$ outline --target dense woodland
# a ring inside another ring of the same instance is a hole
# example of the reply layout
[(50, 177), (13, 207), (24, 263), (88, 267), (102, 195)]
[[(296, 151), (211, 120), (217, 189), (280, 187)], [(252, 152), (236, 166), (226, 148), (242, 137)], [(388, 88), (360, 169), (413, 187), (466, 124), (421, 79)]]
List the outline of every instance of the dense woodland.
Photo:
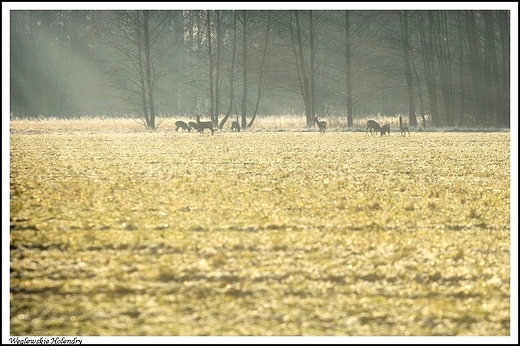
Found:
[(71, 11), (67, 10), (23, 11), (10, 11), (10, 117), (71, 118), (86, 116), (125, 116), (139, 118), (147, 129), (155, 129), (165, 117), (194, 117), (198, 114), (212, 120), (218, 128), (238, 117), (242, 128), (253, 126), (256, 118), (265, 115), (302, 114), (302, 123), (312, 127), (315, 117), (342, 116), (347, 127), (352, 127), (353, 119), (374, 115), (391, 116), (404, 113), (410, 126), (485, 126), (510, 127), (510, 12), (506, 10), (408, 10), (365, 11), (358, 10), (193, 10)]

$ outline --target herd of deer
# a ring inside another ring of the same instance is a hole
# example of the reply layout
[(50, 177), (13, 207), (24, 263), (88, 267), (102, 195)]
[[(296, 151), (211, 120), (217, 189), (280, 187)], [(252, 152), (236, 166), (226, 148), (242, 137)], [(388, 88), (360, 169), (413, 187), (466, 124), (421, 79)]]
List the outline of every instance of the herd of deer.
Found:
[[(382, 137), (385, 133), (389, 135), (390, 135), (390, 125), (386, 124), (382, 126), (380, 124), (373, 120), (368, 120), (367, 122), (367, 126), (366, 133), (366, 135), (370, 129), (370, 134), (375, 134), (375, 132), (380, 132), (380, 133)], [(399, 123), (400, 131), (402, 136), (406, 136), (406, 133), (410, 134), (408, 126), (406, 123), (403, 123), (402, 116), (399, 116)]]
[[(212, 136), (214, 133), (213, 121), (200, 121), (200, 116), (196, 116), (196, 122), (191, 121), (187, 123), (181, 120), (175, 122), (176, 127), (176, 131), (180, 131), (179, 130), (187, 132), (191, 132), (192, 130), (197, 131), (202, 135), (205, 129), (210, 129)], [(238, 121), (233, 121), (231, 127), (231, 131), (240, 131), (240, 127)]]
[[(200, 116), (196, 116), (196, 122), (191, 121), (187, 123), (180, 120), (175, 123), (177, 132), (180, 129), (186, 132), (190, 132), (193, 130), (197, 131), (202, 135), (205, 129), (210, 129), (212, 136), (214, 133), (213, 122), (209, 121), (200, 121)], [(390, 125), (386, 124), (382, 126), (374, 120), (368, 120), (367, 123), (366, 135), (369, 130), (371, 134), (375, 134), (376, 132), (380, 132), (381, 136), (386, 135), (384, 134), (390, 135)], [(409, 129), (406, 123), (403, 123), (402, 116), (399, 116), (399, 123), (400, 131), (402, 136), (406, 136), (406, 132), (410, 135)], [(315, 122), (317, 125), (321, 134), (324, 134), (326, 130), (326, 121), (321, 121), (315, 116)], [(240, 126), (237, 121), (233, 121), (231, 125), (230, 131), (240, 132)]]

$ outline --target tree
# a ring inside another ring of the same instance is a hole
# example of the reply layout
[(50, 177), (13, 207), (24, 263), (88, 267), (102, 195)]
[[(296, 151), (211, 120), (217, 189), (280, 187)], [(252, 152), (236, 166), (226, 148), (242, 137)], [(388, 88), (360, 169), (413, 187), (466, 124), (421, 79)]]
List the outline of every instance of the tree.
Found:
[(156, 123), (156, 103), (154, 99), (154, 93), (160, 79), (165, 75), (163, 68), (169, 47), (164, 47), (163, 36), (168, 33), (169, 27), (164, 25), (170, 14), (166, 11), (130, 10), (132, 11), (123, 11), (107, 12), (106, 17), (102, 17), (98, 23), (98, 38), (102, 40), (105, 45), (114, 50), (114, 56), (105, 62), (108, 66), (108, 72), (112, 78), (112, 88), (121, 92), (123, 100), (130, 106), (130, 110), (138, 113), (140, 121), (146, 129), (155, 130), (160, 123)]
[(351, 47), (350, 24), (350, 11), (346, 10), (345, 13), (345, 55), (346, 87), (347, 116), (347, 125), (350, 129), (353, 125), (353, 116), (352, 93), (352, 71), (351, 64), (352, 66), (351, 57)]
[(463, 32), (462, 19), (460, 15), (460, 11), (457, 11), (458, 34), (459, 42), (458, 46), (459, 50), (459, 59), (460, 81), (460, 102), (461, 106), (459, 122), (458, 121), (459, 126), (463, 126), (464, 124), (465, 103), (464, 96), (464, 57), (463, 53), (465, 49), (463, 43)]
[[(240, 125), (242, 129), (250, 128), (256, 119), (262, 95), (262, 83), (265, 70), (271, 27), (271, 11), (235, 11), (233, 17), (232, 56), (229, 65), (228, 75), (229, 81), (229, 105), (227, 113), (219, 126), (221, 129), (228, 119), (234, 106), (236, 107), (234, 84), (235, 75), (241, 72), (242, 92), (240, 100)], [(252, 110), (248, 105), (254, 101), (251, 100), (250, 87), (256, 83), (257, 87), (256, 99)], [(238, 60), (240, 65), (241, 70), (235, 71), (236, 55), (240, 53), (237, 49), (237, 44), (241, 44), (241, 55)], [(238, 30), (239, 26), (241, 29), (241, 36), (239, 39)], [(251, 119), (247, 121), (249, 111), (251, 111)]]
[(439, 76), (442, 95), (444, 114), (443, 120), (446, 125), (451, 126), (454, 124), (453, 111), (453, 102), (451, 82), (451, 68), (449, 47), (450, 39), (449, 32), (447, 28), (447, 16), (446, 11), (436, 11), (432, 13), (432, 19), (434, 20), (435, 40), (435, 47), (438, 65)]
[(408, 11), (399, 11), (399, 15), (401, 28), (401, 33), (402, 45), (404, 57), (404, 64), (408, 95), (409, 122), (410, 126), (417, 126), (417, 121), (415, 111), (414, 90), (412, 74), (411, 72), (412, 68), (411, 64), (410, 47), (410, 43), (408, 23)]
[(291, 37), (293, 53), (295, 60), (296, 71), (298, 79), (299, 89), (305, 106), (306, 124), (308, 128), (315, 124), (314, 118), (316, 114), (315, 101), (315, 80), (316, 72), (315, 68), (316, 50), (315, 39), (316, 35), (313, 11), (302, 12), (308, 16), (308, 30), (305, 29), (300, 19), (300, 11), (291, 11), (289, 28)]
[(244, 130), (247, 125), (246, 115), (247, 111), (248, 85), (247, 74), (248, 70), (247, 67), (248, 57), (247, 32), (248, 22), (251, 21), (252, 16), (248, 16), (247, 11), (241, 11), (241, 15), (239, 19), (242, 25), (242, 87), (241, 110), (241, 126)]
[[(224, 125), (228, 119), (233, 109), (235, 103), (234, 92), (234, 86), (235, 64), (236, 53), (237, 39), (237, 18), (238, 12), (234, 10), (233, 15), (233, 28), (232, 51), (232, 56), (230, 64), (228, 71), (229, 87), (229, 105), (226, 114), (222, 120), (219, 125), (219, 129), (222, 129)], [(238, 113), (237, 115), (237, 122), (238, 120)]]
[(501, 53), (501, 69), (500, 73), (501, 77), (499, 81), (499, 94), (501, 98), (498, 105), (498, 125), (509, 127), (510, 125), (510, 80), (509, 76), (510, 66), (510, 35), (509, 31), (510, 25), (510, 15), (509, 11), (497, 11), (497, 19), (499, 30)]
[(437, 101), (437, 91), (435, 79), (434, 57), (433, 50), (433, 33), (432, 26), (433, 26), (431, 14), (429, 16), (429, 35), (427, 35), (423, 24), (425, 20), (422, 10), (418, 14), (420, 38), (423, 64), (428, 96), (431, 120), (434, 126), (440, 126), (441, 124), (439, 117)]
[[(205, 11), (206, 29), (206, 37), (209, 74), (209, 99), (210, 109), (209, 111), (211, 120), (217, 127), (219, 122), (220, 102), (220, 72), (222, 44), (222, 35), (220, 15), (221, 11), (214, 11), (214, 26), (211, 20), (211, 11)], [(214, 49), (214, 45), (216, 45), (216, 49)]]
[(476, 24), (475, 13), (474, 11), (465, 11), (466, 25), (469, 49), (469, 66), (473, 89), (474, 112), (477, 122), (481, 123), (485, 123), (486, 121), (485, 105), (484, 104), (486, 96), (484, 92), (484, 79), (480, 54), (480, 47), (478, 33)]
[(266, 11), (266, 23), (264, 41), (264, 46), (260, 65), (259, 67), (257, 93), (257, 98), (251, 119), (247, 126), (249, 128), (252, 126), (256, 118), (257, 113), (261, 98), (262, 92), (262, 80), (264, 73), (264, 68), (266, 60), (269, 44), (269, 34), (271, 27), (271, 18), (270, 11)]

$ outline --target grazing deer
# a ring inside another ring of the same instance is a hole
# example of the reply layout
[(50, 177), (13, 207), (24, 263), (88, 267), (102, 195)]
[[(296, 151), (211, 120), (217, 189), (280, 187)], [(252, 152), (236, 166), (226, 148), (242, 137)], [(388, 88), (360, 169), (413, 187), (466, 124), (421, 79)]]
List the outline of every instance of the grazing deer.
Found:
[(192, 121), (191, 120), (188, 124), (191, 131), (192, 130), (199, 131), (199, 127), (197, 123)]
[(176, 127), (176, 131), (180, 130), (179, 129), (179, 127), (182, 131), (191, 132), (191, 130), (189, 126), (183, 121), (180, 120), (175, 122)]
[(382, 137), (385, 133), (387, 133), (389, 137), (390, 133), (390, 125), (388, 124), (386, 124), (381, 127), (381, 131), (380, 132)]
[(233, 131), (240, 132), (240, 126), (238, 122), (239, 121), (233, 121), (231, 125), (231, 127), (230, 131), (233, 132)]
[(199, 129), (200, 134), (203, 134), (204, 129), (208, 129), (211, 130), (212, 136), (214, 132), (213, 126), (213, 122), (211, 121), (207, 121), (201, 122), (200, 120), (200, 116), (197, 115), (196, 118)]
[(399, 121), (400, 131), (402, 136), (406, 136), (406, 132), (408, 132), (409, 137), (410, 135), (410, 134), (408, 126), (406, 123), (403, 123), (402, 116), (399, 116)]
[[(369, 128), (371, 133), (372, 134), (376, 134), (374, 133), (377, 132), (381, 132), (382, 130), (381, 126), (375, 121), (373, 120), (368, 120), (367, 122), (367, 126), (366, 133), (367, 135)], [(371, 131), (374, 130), (375, 132), (373, 132)]]
[(317, 115), (314, 120), (315, 120), (316, 125), (317, 124), (319, 128), (319, 132), (322, 134), (324, 134), (326, 130), (326, 122), (324, 121), (319, 121)]

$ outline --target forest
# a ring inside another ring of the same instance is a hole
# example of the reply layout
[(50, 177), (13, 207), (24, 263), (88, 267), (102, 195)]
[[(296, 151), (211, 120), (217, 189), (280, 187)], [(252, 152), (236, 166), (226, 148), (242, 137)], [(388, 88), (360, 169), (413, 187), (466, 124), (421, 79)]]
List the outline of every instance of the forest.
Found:
[(347, 127), (352, 127), (353, 120), (374, 115), (387, 116), (404, 115), (411, 127), (484, 126), (510, 128), (510, 10), (10, 10), (10, 118), (52, 118), (65, 119), (92, 116), (138, 118), (147, 129), (155, 130), (163, 118), (203, 115), (220, 128), (230, 119), (238, 118), (243, 129), (253, 126), (255, 119), (265, 115), (301, 115), (302, 123), (313, 127), (315, 119), (331, 116), (344, 118)]

